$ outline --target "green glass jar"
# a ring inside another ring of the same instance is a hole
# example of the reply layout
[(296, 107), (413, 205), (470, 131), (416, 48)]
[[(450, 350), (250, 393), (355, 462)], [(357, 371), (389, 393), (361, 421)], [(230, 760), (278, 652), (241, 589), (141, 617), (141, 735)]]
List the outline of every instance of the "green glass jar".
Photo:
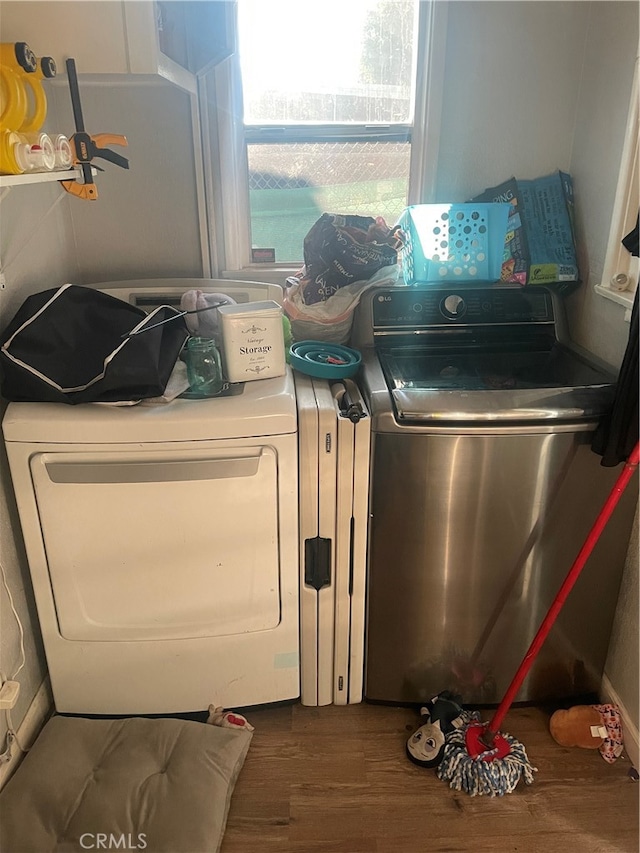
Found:
[(222, 391), (223, 381), (220, 353), (213, 339), (197, 337), (191, 337), (188, 341), (185, 355), (191, 395), (205, 397), (214, 396)]

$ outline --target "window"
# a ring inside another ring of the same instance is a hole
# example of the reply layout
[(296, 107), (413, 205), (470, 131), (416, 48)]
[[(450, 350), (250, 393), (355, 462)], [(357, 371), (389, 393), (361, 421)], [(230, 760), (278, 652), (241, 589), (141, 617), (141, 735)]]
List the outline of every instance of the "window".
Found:
[[(632, 256), (622, 244), (622, 239), (635, 228), (640, 206), (639, 133), (640, 135), (638, 67), (640, 59), (636, 59), (630, 109), (627, 125), (620, 172), (614, 205), (607, 254), (605, 260), (602, 283), (596, 286), (596, 292), (631, 309), (637, 287), (640, 270), (639, 258)], [(621, 283), (616, 287), (616, 279)]]
[(228, 272), (250, 269), (253, 277), (270, 279), (269, 269), (300, 266), (304, 236), (323, 212), (382, 216), (393, 226), (407, 204), (423, 199), (426, 96), (425, 59), (434, 28), (435, 7), (442, 4), (403, 0), (331, 0), (306, 7), (302, 17), (297, 0), (237, 0), (237, 52), (215, 70), (215, 95), (208, 94), (206, 102), (217, 106), (211, 130), (217, 132), (219, 165), (212, 175), (216, 205), (217, 267)]
[(407, 203), (411, 124), (413, 116), (414, 39), (417, 4), (412, 0), (364, 0), (360, 2), (330, 2), (308, 6), (302, 19), (290, 0), (275, 0), (260, 4), (239, 0), (238, 30), (249, 182), (249, 202), (252, 248), (273, 247), (276, 262), (300, 261), (303, 237), (323, 212), (383, 215), (393, 225)]

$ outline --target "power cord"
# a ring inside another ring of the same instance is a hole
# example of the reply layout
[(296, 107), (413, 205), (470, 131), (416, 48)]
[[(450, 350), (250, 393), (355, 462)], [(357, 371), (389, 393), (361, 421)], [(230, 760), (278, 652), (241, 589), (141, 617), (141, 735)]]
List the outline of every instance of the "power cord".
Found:
[[(17, 676), (23, 668), (26, 662), (26, 658), (24, 644), (24, 630), (14, 603), (13, 597), (8, 584), (4, 566), (0, 561), (0, 570), (4, 587), (8, 597), (11, 609), (18, 626), (20, 638), (20, 649), (21, 661), (18, 667), (10, 678), (7, 678), (6, 674), (0, 671), (1, 685), (8, 681), (15, 681)], [(8, 763), (11, 759), (13, 743), (15, 743), (19, 750), (24, 753), (28, 752), (30, 748), (25, 748), (20, 742), (13, 726), (10, 708), (3, 708), (5, 716), (7, 729), (5, 739), (5, 749), (0, 755), (0, 763)]]
[[(26, 753), (30, 751), (31, 747), (25, 747), (20, 741), (18, 737), (17, 732), (14, 728), (12, 721), (10, 709), (5, 709), (5, 718), (7, 722), (7, 750), (10, 753), (12, 743), (15, 743), (21, 752)], [(0, 755), (0, 760), (2, 760), (2, 755)]]
[[(2, 575), (2, 579), (10, 604), (11, 609), (18, 626), (20, 635), (20, 641), (21, 663), (9, 680), (15, 680), (17, 676), (24, 666), (26, 661), (24, 645), (24, 632), (22, 624), (14, 604), (14, 600), (8, 585), (4, 566), (0, 561), (0, 570)], [(7, 680), (3, 675), (3, 682)]]

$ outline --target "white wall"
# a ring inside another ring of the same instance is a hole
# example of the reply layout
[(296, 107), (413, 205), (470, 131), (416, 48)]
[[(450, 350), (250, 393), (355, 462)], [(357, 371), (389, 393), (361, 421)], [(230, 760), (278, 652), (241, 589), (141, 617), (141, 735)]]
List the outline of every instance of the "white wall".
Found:
[[(58, 203), (60, 192), (57, 185), (35, 186), (27, 198), (22, 188), (12, 190), (2, 201), (0, 226), (1, 256), (8, 285), (1, 295), (0, 326), (4, 326), (26, 295), (43, 290), (75, 277), (77, 273), (73, 237), (65, 199)], [(46, 674), (43, 649), (34, 605), (29, 572), (12, 489), (5, 450), (3, 442), (0, 448), (0, 557), (20, 620), (24, 626), (26, 665), (18, 677), (21, 687), (20, 696), (12, 719), (16, 725), (20, 723)], [(6, 591), (2, 588), (0, 595), (0, 670), (9, 678), (20, 662), (19, 631), (10, 607)], [(0, 714), (0, 741), (4, 740), (5, 725), (4, 714)], [(0, 401), (0, 418), (4, 413), (5, 405)]]
[[(78, 278), (78, 266), (69, 208), (70, 201), (55, 183), (5, 190), (0, 205), (0, 260), (7, 285), (0, 293), (0, 327), (4, 327), (26, 296)], [(18, 703), (12, 714), (14, 724), (19, 725), (47, 672), (29, 574), (4, 444), (0, 445), (0, 558), (18, 615), (24, 627), (26, 664), (18, 677), (21, 687)], [(18, 627), (3, 588), (0, 593), (0, 670), (9, 678), (20, 663), (20, 641)], [(6, 728), (4, 714), (0, 714), (0, 742), (4, 741)], [(0, 399), (0, 418), (7, 405)], [(51, 108), (51, 121), (55, 122), (55, 107)]]
[(522, 179), (534, 178), (559, 169), (569, 170), (577, 100), (580, 88), (582, 57), (586, 35), (588, 2), (493, 2), (486, 0), (459, 0), (449, 4), (446, 44), (445, 85), (435, 201), (463, 201), (513, 176)]
[(621, 362), (628, 338), (628, 325), (624, 321), (624, 308), (595, 293), (593, 286), (601, 281), (606, 253), (624, 133), (630, 102), (634, 62), (638, 52), (639, 24), (639, 5), (634, 2), (589, 2), (587, 12), (588, 25), (570, 165), (578, 200), (576, 216), (580, 250), (580, 265), (584, 286), (574, 293), (568, 303), (572, 334), (576, 341), (616, 367)]
[[(577, 211), (577, 223), (581, 249), (581, 269), (585, 284), (567, 301), (573, 338), (613, 365), (620, 365), (629, 336), (629, 325), (624, 320), (624, 308), (596, 294), (592, 286), (601, 282), (624, 133), (630, 103), (633, 69), (638, 50), (640, 9), (637, 3), (592, 2), (588, 4), (588, 26), (571, 161), (571, 171), (580, 193)], [(605, 668), (605, 675), (634, 723), (637, 737), (640, 717), (638, 575), (638, 520), (637, 515), (621, 585), (616, 618)]]
[[(87, 283), (141, 277), (203, 276), (203, 267), (200, 240), (190, 102), (189, 94), (167, 83), (138, 83), (135, 79), (122, 83), (103, 84), (83, 81), (81, 76), (80, 85), (85, 125), (88, 131), (117, 133), (127, 137), (127, 147), (113, 145), (112, 149), (129, 159), (129, 171), (97, 158), (95, 162), (106, 170), (96, 178), (100, 195), (96, 202), (76, 202), (69, 208), (77, 247), (80, 283)], [(74, 128), (69, 95), (65, 85), (52, 86), (61, 126)]]
[(638, 623), (639, 574), (638, 569), (638, 511), (635, 520), (620, 590), (619, 601), (605, 668), (605, 675), (617, 694), (618, 699), (628, 712), (629, 717), (635, 724), (637, 740), (640, 712), (640, 695), (638, 649), (639, 628)]
[(596, 295), (592, 289), (602, 273), (631, 90), (633, 64), (638, 48), (638, 4), (627, 0), (512, 2), (485, 0), (455, 0), (449, 4), (446, 43), (445, 82), (435, 201), (462, 201), (513, 176), (522, 179), (534, 178), (561, 169), (570, 172), (574, 180), (582, 287), (568, 300), (571, 335), (577, 342), (614, 366), (619, 366), (629, 336), (623, 308)]

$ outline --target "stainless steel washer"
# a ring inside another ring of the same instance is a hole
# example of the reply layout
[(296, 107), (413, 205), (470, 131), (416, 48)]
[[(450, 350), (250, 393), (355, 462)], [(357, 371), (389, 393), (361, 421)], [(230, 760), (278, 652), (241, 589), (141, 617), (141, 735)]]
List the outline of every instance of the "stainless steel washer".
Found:
[[(603, 468), (590, 446), (594, 426), (613, 400), (616, 374), (568, 343), (563, 303), (547, 288), (417, 286), (369, 290), (358, 309), (351, 343), (364, 352), (363, 387), (372, 415), (372, 464), (365, 697), (372, 701), (423, 702), (445, 688), (458, 691), (466, 702), (493, 704), (501, 698), (619, 471)], [(578, 696), (599, 689), (635, 505), (634, 489), (628, 489), (518, 695), (519, 701)]]

